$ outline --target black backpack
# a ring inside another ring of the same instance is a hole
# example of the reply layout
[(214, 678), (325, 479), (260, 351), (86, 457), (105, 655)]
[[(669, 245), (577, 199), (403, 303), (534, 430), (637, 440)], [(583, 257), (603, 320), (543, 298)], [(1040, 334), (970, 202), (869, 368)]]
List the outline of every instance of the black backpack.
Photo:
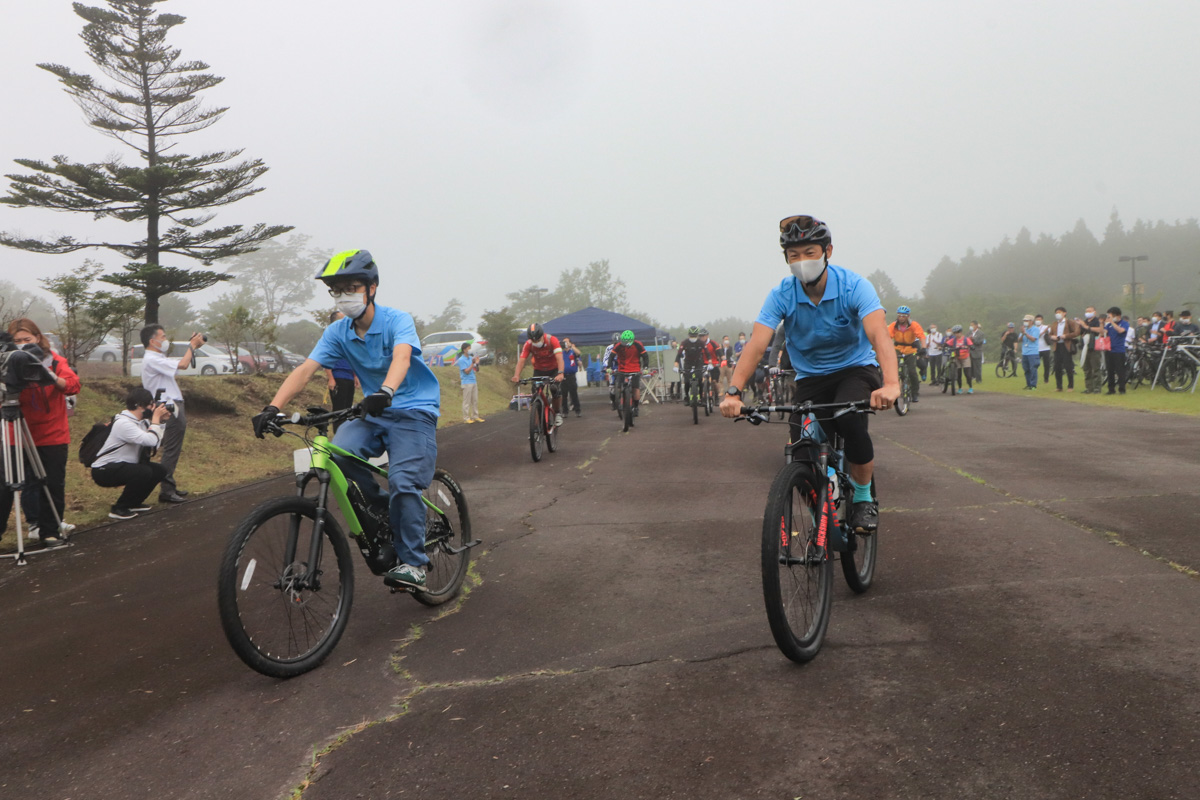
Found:
[(99, 457), (111, 431), (112, 424), (115, 419), (115, 415), (106, 422), (97, 422), (92, 427), (82, 438), (79, 450), (79, 460), (86, 467), (90, 468)]

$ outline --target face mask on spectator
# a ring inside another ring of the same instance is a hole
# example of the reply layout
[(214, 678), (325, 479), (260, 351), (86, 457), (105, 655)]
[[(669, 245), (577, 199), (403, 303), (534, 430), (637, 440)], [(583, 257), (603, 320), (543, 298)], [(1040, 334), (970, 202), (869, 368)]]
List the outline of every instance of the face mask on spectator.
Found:
[(1057, 313), (1056, 312), (1055, 317), (1057, 321), (1062, 321), (1064, 315), (1061, 313)]
[(1161, 319), (1160, 317), (1156, 315), (1157, 316), (1152, 317), (1152, 322), (1154, 323), (1158, 323)]
[(1085, 318), (1088, 319), (1092, 319), (1095, 315), (1095, 313), (1091, 311), (1085, 311)]

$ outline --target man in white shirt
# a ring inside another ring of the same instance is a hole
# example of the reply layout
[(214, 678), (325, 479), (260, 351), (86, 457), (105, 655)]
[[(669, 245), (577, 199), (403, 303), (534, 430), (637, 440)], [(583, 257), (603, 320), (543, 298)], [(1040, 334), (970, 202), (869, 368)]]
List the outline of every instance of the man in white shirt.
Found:
[(91, 467), (91, 475), (94, 482), (101, 487), (124, 487), (123, 492), (111, 508), (109, 518), (122, 520), (133, 518), (138, 512), (150, 510), (144, 504), (148, 496), (163, 479), (166, 472), (160, 464), (142, 459), (143, 448), (158, 447), (164, 435), (164, 423), (170, 416), (164, 404), (154, 404), (151, 393), (146, 388), (135, 388), (126, 397), (126, 410), (114, 417), (108, 436)]
[(938, 385), (942, 380), (944, 370), (942, 344), (944, 340), (944, 334), (939, 331), (936, 325), (931, 325), (927, 341), (927, 350), (929, 361), (929, 369), (930, 385)]
[(144, 326), (140, 335), (145, 350), (142, 369), (142, 385), (156, 401), (173, 404), (175, 410), (167, 421), (161, 447), (161, 463), (167, 474), (161, 481), (159, 502), (182, 503), (189, 492), (178, 489), (174, 479), (174, 473), (181, 451), (186, 429), (186, 417), (183, 397), (176, 379), (178, 370), (187, 368), (192, 362), (195, 349), (201, 346), (206, 339), (202, 334), (194, 333), (189, 341), (187, 350), (178, 361), (167, 357), (172, 344), (161, 325)]

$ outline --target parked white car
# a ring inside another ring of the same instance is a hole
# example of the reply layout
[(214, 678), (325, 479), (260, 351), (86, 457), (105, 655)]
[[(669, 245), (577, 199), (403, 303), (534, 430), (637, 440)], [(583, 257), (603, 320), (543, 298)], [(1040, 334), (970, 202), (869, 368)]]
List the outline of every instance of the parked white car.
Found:
[(121, 361), (121, 355), (123, 344), (121, 338), (110, 334), (105, 336), (101, 342), (88, 356), (88, 360), (92, 361), (115, 362)]
[[(178, 375), (182, 377), (201, 375), (208, 376), (234, 374), (228, 354), (213, 345), (205, 344), (197, 350), (192, 362), (187, 369), (179, 371)], [(144, 352), (144, 347), (140, 344), (131, 348), (130, 375), (136, 377), (141, 377)], [(187, 350), (187, 343), (174, 342), (167, 357), (174, 359), (181, 359)]]
[(480, 358), (481, 363), (491, 363), (492, 357), (486, 346), (487, 342), (475, 331), (461, 331), (453, 331), (435, 332), (426, 335), (421, 343), (422, 357), (427, 361), (439, 357), (448, 358), (450, 354), (455, 353), (467, 342), (472, 342), (472, 354)]

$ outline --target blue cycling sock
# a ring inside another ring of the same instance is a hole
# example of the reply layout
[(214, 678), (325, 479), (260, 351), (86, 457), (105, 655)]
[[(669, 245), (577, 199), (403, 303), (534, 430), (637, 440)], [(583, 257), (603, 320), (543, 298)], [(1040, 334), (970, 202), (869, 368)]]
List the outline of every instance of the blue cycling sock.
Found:
[(864, 485), (860, 485), (851, 478), (850, 482), (854, 490), (852, 501), (856, 503), (863, 502), (868, 502), (872, 500), (872, 497), (870, 484)]

